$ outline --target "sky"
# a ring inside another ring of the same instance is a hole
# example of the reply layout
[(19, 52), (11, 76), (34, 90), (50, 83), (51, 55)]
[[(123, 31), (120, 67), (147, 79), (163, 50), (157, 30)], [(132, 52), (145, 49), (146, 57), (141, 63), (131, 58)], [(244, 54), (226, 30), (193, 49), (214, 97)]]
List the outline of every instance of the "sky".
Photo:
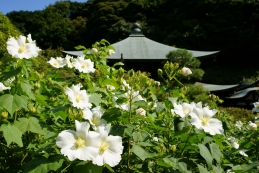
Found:
[[(26, 11), (30, 11), (41, 10), (45, 9), (48, 5), (53, 4), (57, 1), (60, 1), (58, 0), (0, 0), (0, 12), (6, 15), (6, 13), (13, 11), (19, 11), (21, 10)], [(69, 0), (72, 2), (85, 2), (88, 0)]]

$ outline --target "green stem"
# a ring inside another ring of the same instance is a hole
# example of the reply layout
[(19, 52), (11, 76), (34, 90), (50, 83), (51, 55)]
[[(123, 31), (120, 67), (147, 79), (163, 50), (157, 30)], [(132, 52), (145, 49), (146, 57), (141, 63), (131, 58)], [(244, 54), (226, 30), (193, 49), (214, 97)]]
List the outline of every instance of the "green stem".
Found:
[(70, 164), (64, 168), (61, 172), (63, 172), (73, 163)]
[[(131, 138), (129, 135), (128, 140), (128, 149), (127, 164), (127, 173), (131, 172), (130, 171), (130, 142)], [(128, 122), (130, 125), (131, 119), (131, 115), (132, 101), (132, 90), (130, 90), (130, 96), (129, 105), (130, 103), (129, 110), (129, 115)]]
[(191, 127), (187, 134), (188, 134), (188, 136), (185, 144), (182, 150), (181, 155), (182, 156), (185, 150), (187, 144), (190, 136), (189, 133), (190, 133), (192, 129), (192, 125)]

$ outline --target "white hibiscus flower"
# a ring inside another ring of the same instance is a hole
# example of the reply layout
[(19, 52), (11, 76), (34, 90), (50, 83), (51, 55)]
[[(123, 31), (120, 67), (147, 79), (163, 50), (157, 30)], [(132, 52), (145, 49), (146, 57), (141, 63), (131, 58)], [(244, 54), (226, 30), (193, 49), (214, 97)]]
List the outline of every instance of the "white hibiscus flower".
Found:
[(86, 90), (80, 90), (81, 86), (82, 88), (81, 84), (76, 84), (78, 85), (72, 85), (71, 88), (66, 87), (65, 92), (68, 96), (69, 101), (71, 101), (73, 106), (80, 109), (87, 109), (91, 108), (92, 104), (90, 103), (89, 102), (89, 97), (90, 97), (86, 92)]
[(249, 157), (248, 156), (244, 151), (239, 151), (239, 155), (240, 154), (245, 157)]
[(191, 113), (190, 112), (191, 120), (191, 124), (195, 126), (199, 129), (203, 129), (206, 132), (210, 133), (212, 135), (218, 134), (222, 134), (224, 130), (221, 121), (213, 117), (217, 112), (217, 110), (210, 110), (208, 107), (200, 108), (195, 107)]
[(67, 156), (70, 161), (77, 159), (86, 161), (87, 160), (92, 160), (97, 154), (99, 152), (97, 147), (99, 142), (99, 134), (93, 131), (88, 131), (90, 126), (89, 123), (85, 122), (79, 122), (75, 120), (76, 131), (70, 130), (66, 130), (62, 131), (57, 137), (56, 140), (56, 144), (60, 149), (61, 147), (61, 153), (65, 156)]
[(92, 126), (94, 130), (96, 130), (98, 126), (105, 125), (107, 124), (107, 121), (103, 119), (101, 119), (101, 118), (104, 113), (103, 109), (99, 106), (96, 107), (91, 110), (89, 109), (84, 109), (83, 112), (83, 118), (89, 120), (89, 121)]
[(4, 86), (4, 85), (1, 81), (0, 84), (0, 92), (4, 91), (5, 90), (10, 90), (11, 88), (12, 87), (8, 87)]
[(89, 59), (84, 59), (84, 56), (78, 56), (77, 58), (72, 60), (72, 63), (75, 68), (80, 72), (87, 73), (93, 72), (95, 71), (94, 66), (94, 62), (93, 62)]
[(73, 68), (73, 66), (72, 62), (73, 58), (72, 56), (66, 55), (66, 58), (65, 56), (66, 63), (69, 68)]
[(16, 58), (23, 59), (29, 59), (33, 57), (37, 57), (39, 52), (42, 51), (36, 45), (35, 41), (32, 41), (30, 33), (27, 38), (24, 36), (20, 35), (17, 40), (13, 37), (9, 38), (7, 41), (7, 50), (9, 54)]
[(95, 164), (99, 166), (104, 166), (102, 165), (107, 164), (111, 166), (112, 167), (116, 166), (120, 161), (121, 159), (121, 155), (123, 151), (122, 138), (119, 136), (108, 136), (108, 135), (110, 131), (110, 124), (105, 125), (107, 126), (99, 126), (97, 129), (97, 131), (100, 135), (99, 147), (99, 151), (97, 155), (93, 158), (93, 164)]
[(190, 113), (190, 111), (191, 113), (194, 107), (195, 107), (195, 103), (193, 102), (189, 104), (188, 103), (184, 103), (180, 104), (174, 103), (174, 109), (171, 109), (171, 112), (176, 114), (183, 118), (187, 117)]
[(55, 58), (51, 57), (52, 58), (48, 61), (47, 62), (51, 65), (56, 68), (61, 68), (65, 66), (66, 64), (66, 60), (60, 57)]

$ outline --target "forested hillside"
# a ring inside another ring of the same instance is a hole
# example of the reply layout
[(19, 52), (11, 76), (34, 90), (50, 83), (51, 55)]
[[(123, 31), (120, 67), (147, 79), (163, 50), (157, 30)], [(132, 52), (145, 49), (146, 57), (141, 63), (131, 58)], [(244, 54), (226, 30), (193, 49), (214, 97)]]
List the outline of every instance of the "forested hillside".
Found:
[(259, 38), (259, 2), (254, 0), (168, 0), (90, 0), (84, 3), (72, 2), (57, 2), (53, 5), (48, 6), (44, 10), (31, 12), (25, 11), (11, 12), (6, 15), (19, 30), (25, 34), (31, 33), (33, 38), (37, 40), (38, 45), (43, 49), (51, 48), (55, 49), (59, 47), (68, 50), (75, 50), (74, 47), (80, 44), (89, 47), (95, 42), (104, 39), (108, 40), (111, 44), (128, 37), (133, 23), (137, 22), (141, 24), (144, 35), (151, 39), (169, 45), (194, 50), (208, 51), (221, 50), (217, 63), (231, 65), (239, 63), (243, 68), (244, 62), (248, 62), (244, 65), (254, 64), (258, 62)]

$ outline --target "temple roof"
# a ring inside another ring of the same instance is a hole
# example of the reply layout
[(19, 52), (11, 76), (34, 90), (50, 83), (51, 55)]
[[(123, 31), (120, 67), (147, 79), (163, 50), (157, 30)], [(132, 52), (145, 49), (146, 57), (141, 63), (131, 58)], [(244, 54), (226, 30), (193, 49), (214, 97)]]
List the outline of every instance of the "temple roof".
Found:
[[(133, 27), (132, 31), (128, 38), (125, 39), (113, 44), (111, 44), (115, 49), (116, 53), (111, 56), (107, 57), (107, 59), (115, 59), (113, 60), (121, 59), (121, 58), (123, 54), (123, 59), (132, 60), (162, 60), (167, 59), (166, 56), (170, 51), (174, 51), (182, 48), (177, 48), (159, 43), (150, 39), (146, 38), (143, 34), (138, 23), (135, 23)], [(220, 52), (218, 51), (204, 51), (187, 50), (187, 51), (191, 52), (194, 57), (201, 59), (206, 58), (210, 56), (215, 56)], [(62, 51), (65, 53), (72, 55), (79, 56), (83, 55), (83, 51)]]

